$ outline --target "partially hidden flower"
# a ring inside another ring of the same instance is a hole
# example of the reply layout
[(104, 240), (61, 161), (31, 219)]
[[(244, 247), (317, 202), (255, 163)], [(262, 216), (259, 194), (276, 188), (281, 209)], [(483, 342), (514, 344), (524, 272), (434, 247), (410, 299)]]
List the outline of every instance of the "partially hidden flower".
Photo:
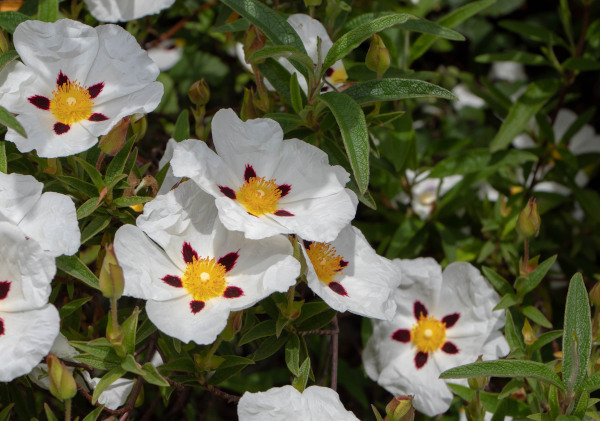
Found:
[(97, 142), (98, 136), (106, 134), (124, 117), (137, 113), (147, 113), (155, 109), (163, 95), (163, 85), (155, 80), (159, 73), (157, 66), (139, 46), (134, 37), (122, 28), (115, 25), (102, 25), (94, 28), (72, 20), (64, 19), (53, 23), (31, 20), (21, 23), (14, 32), (14, 45), (22, 61), (12, 61), (0, 75), (0, 104), (14, 114), (26, 131), (27, 137), (22, 136), (12, 129), (8, 129), (6, 139), (15, 143), (20, 152), (28, 152), (36, 148), (39, 157), (56, 157), (72, 155), (88, 149)]
[(59, 315), (55, 307), (47, 302), (52, 288), (50, 283), (56, 272), (54, 258), (45, 253), (36, 241), (25, 236), (21, 230), (10, 222), (0, 221), (0, 353), (2, 360), (0, 367), (0, 382), (7, 382), (30, 372), (49, 351), (59, 331)]
[(327, 155), (318, 148), (298, 139), (283, 140), (283, 131), (277, 122), (263, 118), (242, 122), (232, 110), (224, 109), (216, 113), (212, 122), (212, 131), (216, 154), (203, 142), (195, 140), (185, 140), (176, 144), (171, 162), (174, 175), (178, 177), (189, 177), (203, 189), (214, 197), (221, 222), (230, 230), (243, 231), (247, 238), (259, 239), (281, 234), (295, 233), (304, 239), (312, 241), (333, 241), (339, 233), (354, 217), (357, 204), (356, 194), (344, 187), (349, 180), (349, 174), (340, 166), (329, 166)]
[(125, 278), (124, 295), (147, 299), (146, 310), (149, 318), (161, 331), (184, 342), (194, 341), (198, 344), (211, 344), (225, 327), (229, 313), (249, 307), (275, 291), (285, 292), (294, 282), (299, 273), (299, 262), (292, 257), (292, 246), (284, 236), (278, 236), (258, 242), (245, 239), (242, 233), (228, 231), (219, 221), (213, 199), (192, 182), (188, 180), (175, 189), (145, 205), (143, 214), (137, 218), (137, 226), (125, 225), (118, 230), (115, 236), (114, 247)]
[[(166, 172), (164, 178), (158, 191), (158, 195), (164, 194), (171, 190), (181, 179), (180, 177), (175, 177), (173, 173), (173, 169), (169, 167)], [(169, 164), (173, 156), (174, 149), (177, 142), (172, 138), (168, 140), (165, 151), (159, 162), (158, 166), (160, 171), (168, 164)]]
[(161, 42), (157, 45), (147, 49), (148, 55), (156, 64), (161, 71), (167, 71), (177, 64), (183, 55), (183, 47), (184, 43), (183, 40), (177, 39), (170, 39)]
[(162, 10), (170, 7), (176, 0), (83, 0), (88, 8), (91, 15), (100, 22), (122, 22), (137, 19), (141, 17), (158, 13)]
[(465, 262), (452, 263), (442, 272), (440, 265), (431, 258), (421, 258), (413, 260), (395, 260), (403, 272), (403, 282), (396, 292), (397, 313), (391, 322), (373, 320), (374, 331), (363, 353), (363, 361), (367, 374), (380, 385), (394, 395), (414, 395), (414, 407), (430, 417), (445, 412), (449, 407), (453, 396), (445, 381), (438, 378), (440, 373), (454, 367), (475, 361), (481, 355), (487, 360), (506, 355), (509, 351), (508, 344), (499, 329), (504, 326), (504, 311), (493, 311), (500, 298), (489, 283), (476, 268)]
[(394, 298), (394, 292), (401, 280), (401, 269), (389, 260), (378, 255), (369, 244), (363, 234), (356, 228), (349, 225), (343, 229), (335, 240), (329, 243), (303, 241), (305, 255), (308, 266), (306, 275), (309, 287), (332, 308), (341, 312), (347, 311), (367, 317), (390, 320), (396, 312), (396, 305)]
[(452, 89), (452, 93), (457, 97), (457, 100), (453, 101), (452, 105), (457, 111), (465, 107), (477, 108), (477, 109), (485, 107), (485, 101), (477, 95), (473, 94), (465, 84), (459, 83)]
[(264, 392), (251, 393), (246, 391), (238, 403), (238, 413), (239, 421), (282, 421), (313, 420), (358, 421), (357, 417), (351, 412), (345, 409), (336, 392), (329, 388), (317, 386), (310, 386), (301, 393), (291, 385), (272, 388)]

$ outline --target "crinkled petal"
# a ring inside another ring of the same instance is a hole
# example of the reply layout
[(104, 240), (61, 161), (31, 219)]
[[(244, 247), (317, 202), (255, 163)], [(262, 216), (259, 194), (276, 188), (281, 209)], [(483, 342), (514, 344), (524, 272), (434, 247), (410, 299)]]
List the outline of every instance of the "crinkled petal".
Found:
[(17, 174), (5, 174), (0, 171), (0, 221), (5, 220), (12, 222), (14, 224), (18, 224), (25, 216), (37, 203), (42, 193), (43, 184), (37, 181), (33, 176)]
[(310, 386), (303, 391), (302, 397), (308, 407), (309, 417), (306, 419), (315, 420), (357, 421), (360, 421), (352, 412), (345, 409), (337, 393), (333, 390), (329, 388), (317, 386)]
[(324, 59), (331, 48), (333, 44), (326, 29), (321, 22), (305, 14), (294, 14), (288, 17), (287, 21), (297, 33), (302, 41), (308, 55), (314, 63), (317, 63), (319, 58), (318, 49), (318, 43), (317, 38), (320, 38), (321, 50), (321, 60), (325, 60)]
[(130, 21), (148, 15), (155, 14), (171, 6), (175, 0), (84, 0), (89, 10), (93, 17), (102, 22), (107, 22)]
[[(103, 405), (108, 409), (115, 410), (124, 405), (135, 383), (134, 380), (125, 378), (119, 378), (106, 388), (100, 395), (97, 400), (98, 404)], [(92, 391), (96, 388), (101, 379), (97, 377), (92, 378), (87, 371), (83, 371), (82, 374), (87, 385)]]
[[(9, 63), (0, 74), (0, 105), (14, 113), (21, 113), (28, 109), (31, 104), (25, 100), (27, 96), (25, 92), (36, 81), (37, 77), (36, 73), (22, 63), (16, 60)], [(40, 91), (38, 94), (42, 94)]]
[(239, 421), (277, 421), (308, 420), (310, 419), (308, 411), (302, 398), (302, 394), (292, 386), (287, 385), (279, 388), (272, 388), (264, 392), (245, 392), (238, 403), (237, 409)]
[(441, 266), (432, 258), (418, 258), (416, 259), (394, 259), (393, 262), (400, 267), (402, 274), (402, 283), (396, 291), (396, 302), (398, 306), (397, 313), (407, 315), (413, 315), (413, 309), (414, 301), (419, 300), (431, 311), (435, 311), (435, 307), (437, 303), (443, 280), (442, 275)]

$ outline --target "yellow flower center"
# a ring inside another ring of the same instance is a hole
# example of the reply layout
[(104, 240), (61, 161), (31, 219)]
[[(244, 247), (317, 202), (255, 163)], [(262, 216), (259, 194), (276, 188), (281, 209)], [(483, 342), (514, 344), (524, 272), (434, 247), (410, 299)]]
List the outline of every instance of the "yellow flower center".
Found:
[(418, 196), (418, 200), (420, 204), (425, 206), (432, 205), (436, 200), (436, 193), (432, 191), (426, 191), (424, 192)]
[(182, 285), (190, 294), (194, 300), (206, 302), (209, 299), (222, 296), (226, 289), (226, 266), (216, 262), (214, 258), (203, 258), (198, 260), (194, 257), (193, 261), (188, 264), (182, 278)]
[(307, 254), (311, 261), (318, 278), (322, 282), (328, 285), (333, 282), (336, 274), (341, 274), (345, 266), (341, 264), (343, 260), (341, 256), (336, 254), (336, 249), (329, 244), (326, 243), (312, 242), (307, 250)]
[(83, 87), (77, 82), (70, 82), (70, 81), (57, 87), (50, 102), (50, 110), (58, 122), (68, 125), (87, 119), (92, 115), (92, 105), (94, 104), (87, 89)]
[(236, 198), (245, 208), (249, 213), (255, 216), (261, 216), (265, 214), (274, 214), (278, 209), (278, 202), (281, 196), (281, 191), (274, 180), (265, 180), (264, 177), (250, 177), (236, 193)]
[(435, 351), (441, 348), (444, 344), (446, 340), (446, 324), (432, 317), (425, 317), (421, 315), (417, 323), (412, 327), (411, 336), (412, 341), (419, 351), (422, 352), (427, 353)]
[(347, 81), (348, 77), (347, 73), (344, 67), (340, 67), (340, 68), (335, 69), (331, 75), (329, 77), (331, 83), (335, 85), (342, 83), (344, 83)]

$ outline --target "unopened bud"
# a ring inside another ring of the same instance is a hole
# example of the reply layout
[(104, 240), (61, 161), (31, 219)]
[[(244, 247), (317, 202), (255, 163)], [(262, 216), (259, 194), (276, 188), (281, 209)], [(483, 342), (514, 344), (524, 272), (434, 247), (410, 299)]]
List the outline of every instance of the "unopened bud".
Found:
[[(489, 378), (487, 377), (475, 377), (473, 378), (469, 378), (468, 380), (468, 384), (471, 389), (476, 390), (483, 390), (488, 383), (489, 383)], [(480, 362), (482, 361), (482, 357), (480, 354), (475, 362)]]
[(203, 77), (191, 85), (188, 91), (188, 95), (190, 100), (194, 105), (201, 106), (205, 105), (209, 102), (210, 98), (210, 89), (208, 84)]
[(9, 49), (9, 45), (7, 40), (4, 34), (4, 30), (0, 30), (0, 53), (3, 53), (8, 51)]
[(105, 153), (109, 155), (114, 155), (119, 152), (122, 148), (126, 141), (127, 136), (127, 132), (129, 127), (131, 117), (125, 117), (114, 126), (107, 135), (102, 136), (100, 139), (99, 144), (100, 149)]
[(380, 35), (374, 34), (368, 51), (366, 57), (366, 66), (371, 70), (377, 73), (378, 77), (381, 77), (387, 70), (390, 66), (390, 54), (383, 41)]
[(539, 233), (541, 222), (537, 203), (534, 198), (530, 198), (527, 204), (524, 208), (520, 213), (516, 225), (516, 229), (518, 233), (522, 236), (526, 238), (533, 236), (537, 236)]
[(108, 244), (106, 247), (106, 252), (99, 275), (99, 286), (102, 293), (106, 298), (117, 299), (121, 297), (124, 289), (124, 280), (122, 268), (119, 265), (116, 256), (114, 252), (114, 248), (112, 244)]
[(413, 397), (404, 395), (402, 396), (398, 396), (393, 398), (386, 406), (387, 421), (412, 421), (414, 417), (415, 410), (412, 404)]
[(146, 115), (144, 114), (134, 114), (131, 118), (131, 128), (134, 135), (136, 135), (136, 139), (140, 139), (143, 138), (147, 130), (148, 125)]
[(528, 320), (526, 319), (525, 318), (523, 329), (522, 327), (522, 332), (525, 344), (530, 345), (537, 341), (538, 338), (536, 337), (532, 327)]
[(227, 324), (224, 330), (222, 331), (221, 336), (223, 340), (228, 341), (234, 338), (235, 334), (240, 331), (242, 323), (243, 315), (243, 311), (238, 311), (230, 313)]
[(251, 119), (254, 119), (258, 117), (258, 113), (254, 104), (255, 95), (253, 90), (251, 87), (250, 89), (244, 88), (244, 95), (241, 108), (240, 114), (240, 118), (244, 121)]
[(266, 36), (258, 29), (252, 24), (246, 31), (244, 35), (243, 42), (244, 52), (245, 56), (245, 60), (248, 64), (250, 62), (249, 58), (253, 55), (252, 54), (262, 49), (266, 42)]
[(589, 293), (590, 300), (593, 305), (597, 307), (600, 305), (600, 282), (599, 280), (592, 288)]
[(73, 398), (77, 391), (77, 387), (71, 372), (69, 370), (55, 355), (49, 354), (47, 358), (48, 374), (49, 375), (50, 391), (55, 397), (61, 400), (65, 400)]

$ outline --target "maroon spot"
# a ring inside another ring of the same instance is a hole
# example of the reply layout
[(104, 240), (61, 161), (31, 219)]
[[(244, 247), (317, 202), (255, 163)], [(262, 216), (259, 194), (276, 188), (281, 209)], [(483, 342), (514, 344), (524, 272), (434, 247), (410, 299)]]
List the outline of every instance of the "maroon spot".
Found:
[(443, 317), (442, 322), (445, 323), (446, 328), (450, 328), (455, 325), (455, 323), (459, 320), (460, 314), (458, 313), (452, 313), (454, 314), (450, 314)]
[(198, 260), (198, 255), (197, 253), (191, 246), (188, 242), (184, 242), (182, 249), (182, 252), (183, 258), (186, 263), (191, 263), (195, 260)]
[(310, 248), (312, 244), (312, 242), (305, 240), (303, 240), (303, 244), (306, 250), (310, 249)]
[(334, 72), (334, 69), (331, 67), (330, 67), (326, 70), (325, 75), (326, 77), (330, 77)]
[(341, 271), (348, 266), (349, 262), (344, 260), (340, 260), (339, 264), (340, 268), (336, 270), (336, 272), (340, 272)]
[(89, 121), (98, 122), (108, 120), (108, 117), (103, 114), (99, 113), (93, 113), (88, 119)]
[(335, 292), (336, 293), (343, 296), (347, 296), (347, 293), (345, 289), (340, 283), (333, 281), (328, 284), (329, 288)]
[(410, 340), (411, 335), (409, 330), (407, 329), (399, 329), (393, 333), (391, 337), (392, 339), (402, 343), (408, 343)]
[(193, 314), (195, 314), (199, 312), (205, 307), (205, 303), (202, 301), (191, 301), (190, 303), (190, 307)]
[(70, 126), (69, 125), (58, 122), (56, 123), (55, 123), (53, 128), (55, 133), (58, 135), (64, 134), (70, 130)]
[(329, 89), (329, 87), (327, 86), (322, 86), (320, 90), (322, 92), (327, 92)]
[(11, 282), (9, 281), (4, 281), (0, 282), (0, 300), (4, 299), (8, 295), (10, 288)]
[(229, 286), (231, 287), (227, 287), (223, 295), (226, 298), (235, 298), (239, 297), (243, 295), (243, 290), (240, 288), (233, 286)]
[(288, 217), (293, 216), (295, 215), (287, 211), (283, 210), (279, 210), (275, 212), (274, 215), (282, 217)]
[(226, 272), (228, 272), (234, 267), (239, 256), (238, 252), (231, 252), (221, 257), (218, 261), (218, 263), (223, 265), (224, 267), (225, 265)]
[(244, 178), (246, 182), (249, 182), (250, 178), (254, 177), (255, 178), (257, 177), (256, 173), (252, 166), (249, 164), (247, 164), (245, 170), (244, 174)]
[(167, 275), (161, 279), (169, 285), (178, 288), (182, 287), (182, 282), (180, 278), (175, 276), (169, 275)]
[(88, 92), (90, 96), (91, 100), (97, 97), (102, 91), (104, 87), (104, 82), (101, 82), (96, 84), (89, 87), (88, 88)]
[(442, 351), (443, 351), (448, 354), (456, 354), (460, 351), (459, 350), (456, 346), (456, 345), (451, 342), (446, 342), (442, 347)]
[(0, 336), (2, 336), (3, 335), (5, 330), (4, 329), (4, 323), (2, 319), (0, 319)]
[(283, 197), (287, 195), (291, 189), (291, 186), (286, 184), (283, 184), (278, 186), (279, 192), (280, 190), (281, 196), (279, 197)]
[(417, 320), (420, 319), (421, 315), (426, 318), (428, 314), (428, 311), (424, 304), (423, 304), (419, 301), (415, 301), (414, 306), (414, 315)]
[(50, 100), (46, 97), (39, 95), (34, 95), (36, 96), (29, 97), (28, 100), (30, 103), (40, 109), (45, 110), (49, 110), (50, 104)]
[(231, 199), (235, 200), (236, 199), (236, 195), (234, 191), (231, 188), (219, 185), (218, 187), (223, 194)]
[(419, 369), (423, 367), (427, 362), (428, 358), (428, 354), (423, 352), (418, 352), (415, 357), (415, 364), (417, 369)]
[(64, 74), (63, 75), (62, 71), (61, 69), (57, 78), (57, 86), (60, 86), (69, 82), (69, 78)]

